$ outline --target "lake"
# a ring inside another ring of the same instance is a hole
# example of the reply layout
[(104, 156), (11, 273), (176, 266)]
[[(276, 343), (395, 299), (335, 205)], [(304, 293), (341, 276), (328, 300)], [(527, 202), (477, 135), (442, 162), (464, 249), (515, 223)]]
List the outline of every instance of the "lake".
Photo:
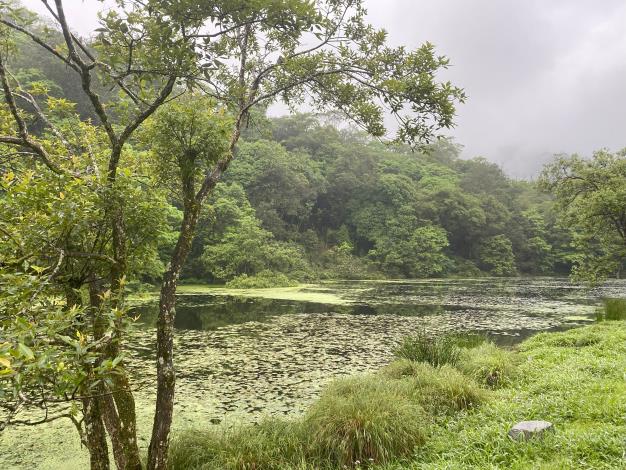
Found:
[[(294, 288), (237, 291), (199, 286), (181, 286), (176, 319), (175, 359), (178, 372), (174, 425), (176, 429), (256, 420), (265, 415), (286, 416), (300, 413), (318, 396), (321, 386), (336, 377), (375, 370), (391, 360), (393, 348), (404, 337), (423, 330), (436, 335), (448, 332), (484, 332), (501, 345), (512, 345), (539, 331), (566, 329), (593, 321), (600, 299), (604, 297), (626, 297), (626, 281), (612, 281), (592, 290), (571, 284), (565, 279), (542, 278), (482, 279), (471, 280), (359, 281), (336, 281)], [(1, 468), (30, 468), (34, 462), (38, 468), (57, 468), (59, 455), (63, 455), (63, 468), (80, 468), (86, 461), (86, 451), (80, 450), (71, 424), (56, 424), (39, 428), (36, 434), (30, 429), (14, 428), (1, 435), (2, 448), (13, 450), (0, 458)], [(135, 304), (134, 312), (139, 318), (129, 343), (131, 354), (129, 365), (137, 391), (138, 418), (142, 445), (146, 446), (150, 431), (155, 379), (154, 328), (158, 307), (156, 296)]]

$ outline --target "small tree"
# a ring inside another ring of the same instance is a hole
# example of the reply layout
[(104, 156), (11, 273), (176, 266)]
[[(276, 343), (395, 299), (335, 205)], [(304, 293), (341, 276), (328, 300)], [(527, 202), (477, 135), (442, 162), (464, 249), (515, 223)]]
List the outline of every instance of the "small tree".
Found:
[(556, 157), (555, 161), (545, 167), (540, 180), (540, 187), (554, 195), (563, 223), (573, 231), (573, 243), (578, 250), (573, 273), (575, 278), (596, 282), (612, 274), (619, 275), (626, 259), (626, 149), (614, 154), (602, 149), (594, 153), (591, 159), (584, 159), (577, 155)]

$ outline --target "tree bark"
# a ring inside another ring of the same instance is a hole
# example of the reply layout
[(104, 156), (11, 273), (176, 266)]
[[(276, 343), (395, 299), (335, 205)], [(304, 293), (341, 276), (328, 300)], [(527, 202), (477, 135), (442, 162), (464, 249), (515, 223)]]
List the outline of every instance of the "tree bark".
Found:
[(164, 275), (160, 294), (159, 315), (157, 326), (157, 392), (156, 407), (148, 458), (148, 470), (166, 469), (169, 445), (169, 436), (173, 413), (175, 385), (175, 371), (173, 361), (173, 342), (175, 313), (175, 297), (178, 280), (183, 266), (190, 251), (195, 229), (199, 215), (200, 204), (191, 199), (187, 199), (185, 206), (183, 222), (176, 246), (173, 253), (167, 270)]
[(110, 470), (109, 460), (108, 447), (106, 439), (106, 432), (103, 424), (99, 407), (98, 400), (91, 398), (85, 398), (83, 401), (83, 408), (85, 427), (85, 436), (90, 456), (90, 466), (91, 470)]
[[(125, 371), (121, 370), (112, 377), (113, 383), (113, 390), (107, 390), (103, 385), (99, 390), (98, 404), (107, 432), (110, 437), (116, 467), (120, 470), (141, 470), (141, 463), (136, 434), (136, 419), (134, 398), (130, 389), (129, 381)], [(106, 321), (101, 314), (101, 295), (104, 289), (99, 283), (92, 278), (89, 284), (89, 293), (94, 335), (98, 339), (103, 337), (106, 326)], [(119, 353), (119, 336), (103, 351), (103, 356), (114, 359)]]
[[(94, 391), (87, 386), (83, 392), (86, 397), (82, 399), (83, 406), (84, 428), (84, 441), (89, 452), (90, 456), (90, 466), (92, 470), (109, 470), (109, 461), (108, 446), (106, 438), (106, 432), (103, 424), (101, 412), (97, 399), (89, 396)], [(80, 292), (81, 282), (74, 280), (69, 280), (66, 286), (66, 306), (69, 308), (82, 305), (83, 304)], [(90, 369), (86, 372), (90, 373)]]

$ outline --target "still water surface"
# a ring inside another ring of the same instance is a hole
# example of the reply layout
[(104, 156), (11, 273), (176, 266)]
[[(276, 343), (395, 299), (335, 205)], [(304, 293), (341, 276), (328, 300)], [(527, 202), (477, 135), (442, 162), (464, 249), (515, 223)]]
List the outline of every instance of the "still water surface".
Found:
[[(589, 290), (562, 279), (481, 279), (472, 280), (368, 281), (332, 282), (299, 288), (237, 291), (184, 286), (178, 299), (175, 347), (177, 382), (174, 429), (201, 428), (215, 424), (254, 421), (265, 415), (282, 416), (299, 414), (318, 395), (321, 387), (335, 377), (375, 370), (389, 361), (394, 347), (403, 337), (422, 330), (435, 334), (465, 331), (487, 333), (499, 344), (512, 345), (535, 332), (569, 328), (592, 321), (601, 297), (626, 297), (626, 281), (612, 281), (597, 289)], [(80, 469), (88, 466), (87, 452), (79, 447), (75, 431), (70, 423), (57, 422), (37, 428), (11, 428), (0, 435), (0, 468)], [(131, 350), (129, 365), (134, 378), (141, 446), (147, 447), (153, 410), (155, 382), (154, 351), (157, 296), (136, 305), (137, 327), (128, 342)]]
[[(178, 418), (191, 424), (235, 419), (254, 420), (263, 414), (288, 414), (301, 412), (318, 394), (321, 386), (334, 377), (377, 369), (389, 361), (393, 348), (401, 338), (421, 330), (436, 334), (465, 331), (487, 333), (499, 344), (512, 345), (538, 331), (565, 329), (593, 320), (600, 297), (626, 297), (626, 282), (614, 281), (594, 290), (573, 285), (562, 279), (484, 279), (473, 280), (381, 281), (333, 282), (296, 289), (279, 289), (243, 292), (236, 296), (224, 289), (180, 295), (178, 302), (176, 356), (178, 368)], [(153, 330), (157, 312), (156, 301), (136, 307), (142, 327), (133, 363), (138, 377), (152, 377), (154, 359)]]

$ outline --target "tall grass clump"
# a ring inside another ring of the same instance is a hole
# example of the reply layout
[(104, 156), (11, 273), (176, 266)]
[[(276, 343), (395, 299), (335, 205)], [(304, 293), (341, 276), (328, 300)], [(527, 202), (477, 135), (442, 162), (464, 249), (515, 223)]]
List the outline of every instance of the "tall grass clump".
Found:
[(611, 298), (613, 299), (604, 299), (603, 303), (604, 305), (599, 309), (597, 313), (597, 317), (598, 321), (611, 321), (626, 320), (626, 299)]
[(188, 431), (175, 436), (171, 444), (169, 454), (169, 465), (172, 470), (227, 470), (294, 469), (298, 462), (304, 462), (302, 429), (300, 422), (273, 419), (263, 421), (256, 425), (242, 425), (231, 429), (217, 428), (212, 430)]
[(461, 352), (461, 348), (457, 345), (457, 341), (455, 337), (451, 335), (439, 336), (432, 336), (423, 331), (413, 336), (405, 338), (399, 346), (393, 351), (396, 357), (406, 359), (417, 362), (426, 362), (436, 367), (446, 364), (454, 365), (459, 359)]
[(450, 335), (450, 336), (458, 347), (466, 349), (469, 349), (477, 347), (489, 341), (489, 337), (485, 334), (477, 333), (459, 333)]
[(309, 410), (304, 418), (303, 424), (309, 437), (308, 451), (311, 459), (317, 462), (316, 468), (349, 468), (384, 463), (412, 454), (413, 450), (425, 442), (430, 420), (421, 405), (410, 398), (405, 385), (400, 381), (389, 380), (377, 375), (371, 375), (340, 380), (331, 385)]
[(470, 408), (483, 402), (486, 398), (486, 392), (471, 378), (463, 374), (452, 366), (446, 365), (436, 368), (429, 364), (410, 361), (406, 359), (400, 359), (382, 369), (381, 374), (385, 377), (401, 381), (407, 393), (411, 398), (419, 403), (432, 415), (448, 415), (458, 411)]
[(516, 355), (511, 351), (498, 347), (491, 342), (486, 342), (475, 348), (465, 349), (462, 353), (456, 367), (462, 372), (475, 380), (479, 383), (494, 388), (508, 384), (514, 375), (516, 367)]

